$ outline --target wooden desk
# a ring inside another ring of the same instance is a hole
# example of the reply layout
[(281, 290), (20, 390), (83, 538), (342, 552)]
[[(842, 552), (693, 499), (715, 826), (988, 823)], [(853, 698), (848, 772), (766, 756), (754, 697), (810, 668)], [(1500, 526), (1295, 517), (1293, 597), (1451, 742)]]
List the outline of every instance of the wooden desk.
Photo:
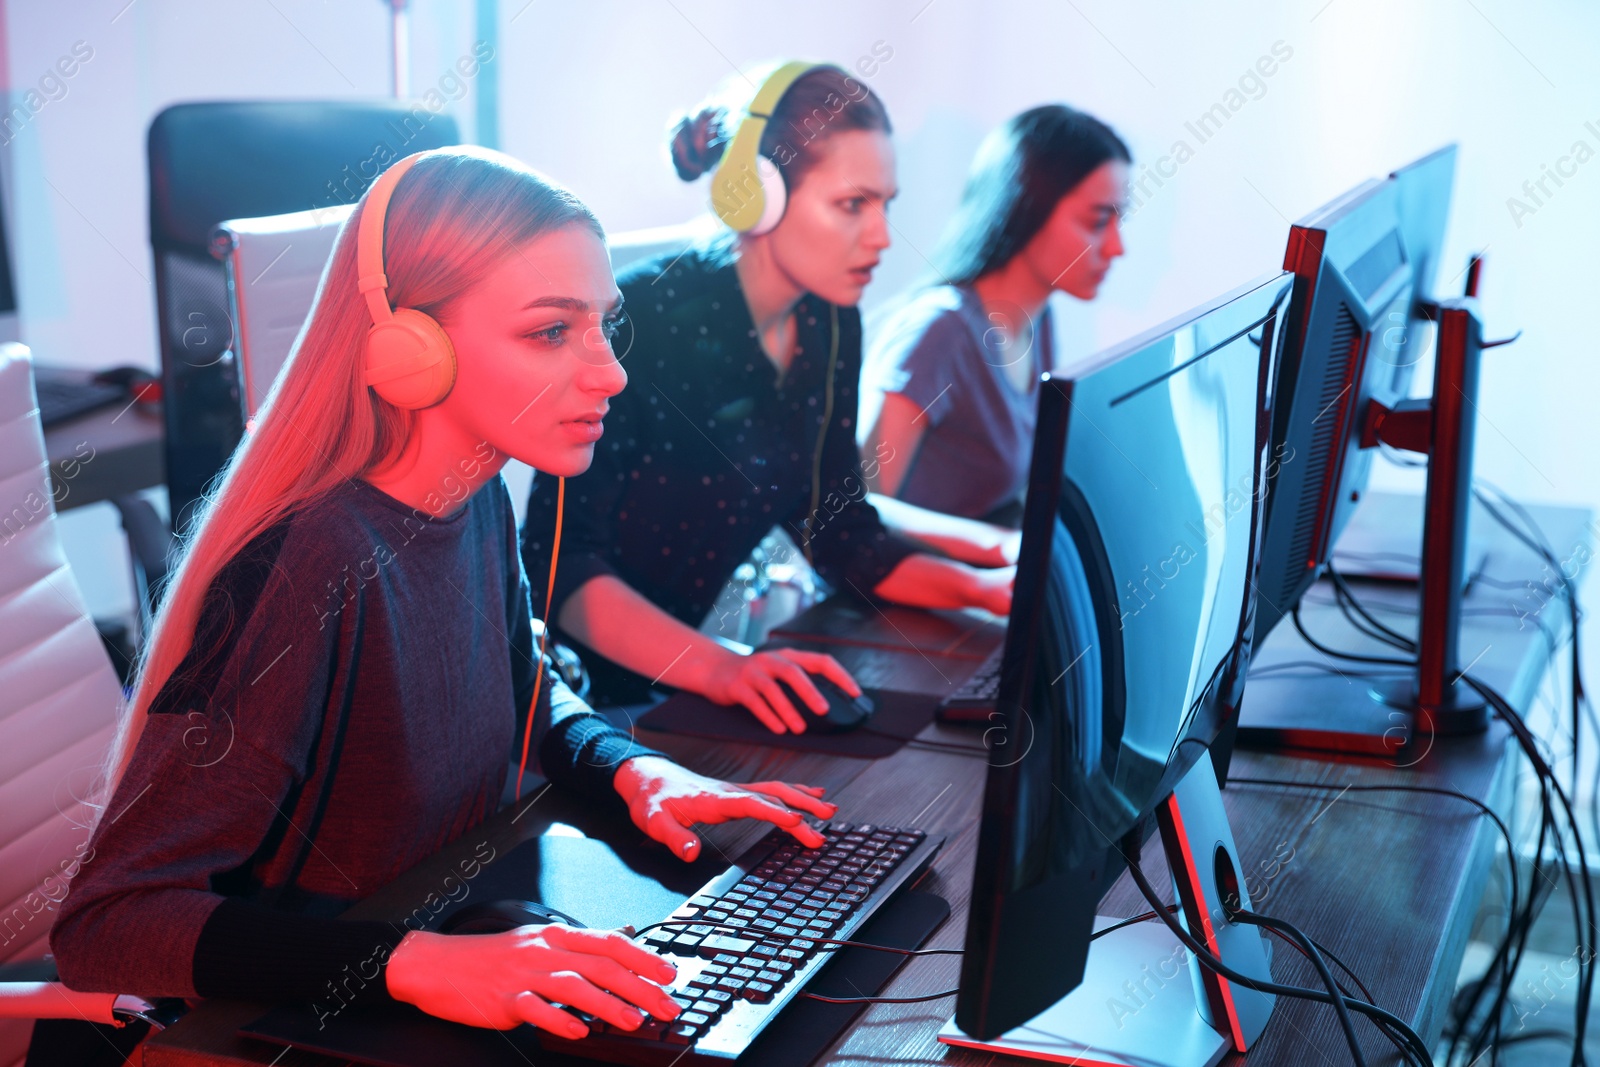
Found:
[[(1436, 743), (1420, 766), (1409, 769), (1238, 752), (1231, 767), (1235, 775), (1289, 779), (1333, 787), (1323, 792), (1234, 785), (1225, 790), (1224, 801), (1261, 910), (1297, 924), (1343, 956), (1387, 1009), (1408, 1020), (1430, 1041), (1437, 1038), (1475, 912), (1489, 876), (1497, 832), (1467, 804), (1447, 797), (1337, 792), (1346, 785), (1425, 784), (1457, 789), (1506, 811), (1514, 766), (1503, 724), (1480, 737)], [(909, 747), (882, 761), (864, 761), (642, 733), (640, 737), (702, 772), (741, 781), (777, 777), (826, 786), (845, 820), (921, 827), (949, 838), (922, 887), (946, 896), (954, 909), (927, 947), (960, 947), (964, 940), (986, 757)], [(1473, 672), (1526, 708), (1550, 663), (1552, 646), (1541, 631), (1504, 611), (1519, 594), (1481, 588), (1472, 596), (1461, 649), (1467, 658), (1483, 653)], [(954, 998), (922, 1004), (871, 1006), (822, 1063), (988, 1065), (991, 1055), (938, 1045), (934, 1035), (954, 1010)], [(277, 1064), (283, 1067), (325, 1067), (338, 1061), (238, 1038), (234, 1029), (263, 1013), (266, 1005), (209, 1001), (145, 1046), (148, 1067), (207, 1064)], [(592, 818), (552, 791), (521, 811), (506, 810), (350, 912), (352, 917), (397, 917), (408, 913), (445, 872), (487, 838), (499, 853), (559, 822), (597, 832)], [(1303, 1001), (1279, 1000), (1268, 1029), (1249, 1057), (1250, 1065), (1307, 1063), (1348, 1059), (1332, 1010)], [(974, 625), (951, 656), (875, 646), (872, 657), (903, 655), (937, 690), (940, 674), (959, 682), (998, 639), (999, 627)], [(925, 957), (905, 965), (884, 995), (910, 997), (955, 987), (960, 966), (956, 957)], [(1563, 559), (1574, 545), (1596, 543), (1585, 512), (1540, 508), (1536, 513)], [(1319, 590), (1307, 603), (1307, 627), (1338, 648), (1364, 647)], [(1262, 653), (1261, 665), (1317, 658), (1287, 626), (1274, 632)], [(1330, 665), (1299, 680), (1300, 699), (1362, 683), (1348, 668)], [(731, 857), (764, 833), (762, 825), (731, 825), (708, 829), (705, 839)], [(1507, 546), (1488, 571), (1504, 581), (1519, 581), (1540, 571), (1530, 553)], [(883, 620), (853, 619), (877, 634), (905, 631), (907, 645), (916, 644), (916, 614), (892, 609)], [(1107, 894), (1101, 912), (1130, 915), (1147, 909), (1126, 877)], [(1317, 985), (1311, 970), (1282, 948), (1274, 950), (1274, 977), (1294, 984)], [(1381, 1035), (1358, 1021), (1370, 1064), (1399, 1062)], [(934, 724), (922, 737), (978, 745), (975, 730)], [(1371, 599), (1402, 610), (1415, 591), (1374, 591)], [(1168, 889), (1158, 848), (1145, 856), (1153, 883)], [(824, 606), (811, 622), (850, 614), (847, 605)], [(1547, 607), (1539, 621), (1559, 636), (1564, 622)], [(855, 650), (836, 644), (829, 649), (848, 664)], [(609, 831), (639, 838), (632, 826), (613, 822)]]
[(46, 453), (49, 459), (55, 507), (58, 512), (124, 495), (165, 483), (162, 412), (131, 402), (126, 406), (121, 405), (104, 408), (47, 428), (45, 432)]

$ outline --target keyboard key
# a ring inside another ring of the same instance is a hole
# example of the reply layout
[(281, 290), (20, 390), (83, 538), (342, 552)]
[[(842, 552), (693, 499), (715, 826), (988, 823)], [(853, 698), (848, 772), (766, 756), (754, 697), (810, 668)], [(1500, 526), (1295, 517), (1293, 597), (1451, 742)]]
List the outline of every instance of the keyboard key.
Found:
[(797, 939), (791, 942), (791, 947), (802, 952), (810, 952), (815, 950), (817, 946), (815, 941), (807, 939)]
[(766, 983), (775, 987), (782, 984), (788, 976), (779, 972), (768, 970), (762, 970), (757, 975), (757, 979), (761, 982)]
[(772, 932), (777, 935), (787, 937), (796, 937), (801, 933), (800, 929), (789, 925), (782, 925), (775, 928)]
[(701, 954), (714, 953), (716, 963), (728, 963), (749, 952), (757, 942), (753, 939), (741, 938), (723, 934), (711, 934), (705, 938), (700, 947)]
[(771, 984), (759, 981), (748, 982), (741, 995), (755, 1003), (768, 1003), (772, 998), (775, 989)]
[(711, 989), (704, 993), (701, 999), (697, 1004), (707, 1002), (718, 1004), (720, 1010), (729, 1006), (734, 999), (732, 994), (725, 990), (717, 989)]
[(680, 1024), (675, 1024), (671, 1029), (667, 1031), (663, 1039), (667, 1043), (677, 1045), (688, 1045), (693, 1043), (699, 1032), (698, 1027)]
[(706, 1026), (711, 1020), (711, 1015), (693, 1011), (686, 1011), (678, 1016), (675, 1021), (680, 1024), (698, 1027)]
[(725, 976), (728, 972), (727, 966), (713, 963), (702, 968), (700, 978), (707, 979), (713, 979)]
[(729, 1005), (727, 1001), (722, 1002), (706, 999), (694, 1001), (691, 1006), (691, 1010), (709, 1017), (717, 1015)]
[(722, 977), (717, 979), (716, 986), (718, 988), (736, 994), (740, 993), (745, 987), (745, 980), (731, 977)]
[(803, 961), (806, 957), (805, 953), (792, 948), (783, 948), (778, 953), (778, 958), (794, 961)]

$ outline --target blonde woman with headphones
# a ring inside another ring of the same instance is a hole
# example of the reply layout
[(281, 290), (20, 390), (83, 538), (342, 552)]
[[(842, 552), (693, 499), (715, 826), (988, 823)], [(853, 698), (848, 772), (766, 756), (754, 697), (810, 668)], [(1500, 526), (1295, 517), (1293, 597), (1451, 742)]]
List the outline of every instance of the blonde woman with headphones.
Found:
[(464, 938), (331, 918), (490, 816), (500, 806), (510, 757), (533, 762), (556, 784), (628, 810), (640, 829), (688, 861), (700, 853), (691, 825), (752, 817), (784, 827), (808, 846), (822, 841), (801, 815), (832, 816), (818, 789), (769, 781), (741, 787), (695, 775), (605, 724), (543, 666), (501, 466), (513, 456), (558, 479), (587, 468), (609, 403), (627, 381), (610, 345), (619, 303), (599, 224), (573, 195), (505, 156), (474, 149), (443, 149), (400, 160), (375, 183), (340, 236), (293, 358), (204, 509), (160, 611), (111, 755), (89, 853), (62, 903), (50, 938), (61, 978), (71, 988), (159, 997), (318, 1000), (351, 968), (368, 980), (356, 999), (390, 996), (462, 1024), (506, 1028), (525, 1022), (574, 1038), (587, 1031), (559, 1002), (628, 1029), (679, 1011), (662, 990), (673, 965), (620, 934), (552, 924)]
[[(864, 475), (895, 457), (857, 454), (855, 420), (862, 340), (858, 302), (891, 238), (886, 211), (897, 190), (890, 122), (881, 102), (867, 87), (833, 65), (790, 62), (739, 78), (671, 132), (672, 160), (681, 179), (693, 180), (710, 171), (710, 204), (726, 230), (717, 240), (628, 268), (619, 278), (631, 324), (618, 336), (632, 384), (616, 401), (592, 468), (569, 487), (562, 565), (554, 581), (553, 622), (584, 656), (599, 702), (632, 703), (647, 699), (653, 682), (699, 693), (718, 703), (745, 706), (774, 733), (805, 731), (808, 715), (828, 708), (810, 674), (821, 674), (855, 697), (860, 688), (831, 656), (791, 649), (740, 656), (697, 630), (729, 577), (775, 524), (786, 530), (839, 592), (925, 607), (981, 607), (1008, 614), (1012, 568), (975, 566), (924, 552), (887, 531), (866, 498)], [(536, 586), (549, 574), (557, 485), (542, 476), (535, 481), (522, 540), (525, 566)]]

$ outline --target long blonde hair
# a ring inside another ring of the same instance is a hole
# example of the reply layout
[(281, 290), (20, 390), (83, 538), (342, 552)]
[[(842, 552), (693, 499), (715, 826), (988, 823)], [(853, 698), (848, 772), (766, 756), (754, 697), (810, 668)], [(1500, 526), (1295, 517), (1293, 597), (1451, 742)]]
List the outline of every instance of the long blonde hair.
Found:
[[(132, 758), (151, 704), (190, 651), (205, 595), (220, 570), (253, 539), (326, 492), (397, 460), (409, 437), (415, 416), (382, 400), (364, 384), (363, 358), (370, 314), (357, 290), (356, 235), (365, 198), (341, 229), (308, 318), (290, 356), (253, 423), (198, 510), (137, 665), (134, 688), (120, 719), (93, 799), (97, 826)], [(385, 265), (390, 303), (442, 317), (452, 302), (527, 241), (561, 226), (577, 222), (604, 236), (593, 214), (571, 193), (508, 156), (478, 148), (456, 147), (429, 152), (398, 185), (385, 218)]]

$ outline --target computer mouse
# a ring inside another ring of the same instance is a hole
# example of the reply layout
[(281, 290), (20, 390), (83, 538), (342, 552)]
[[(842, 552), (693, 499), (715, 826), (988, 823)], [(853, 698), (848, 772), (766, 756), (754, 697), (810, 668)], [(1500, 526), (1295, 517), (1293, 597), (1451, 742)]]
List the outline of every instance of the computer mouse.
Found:
[(470, 904), (452, 913), (440, 926), (439, 932), (446, 934), (479, 934), (503, 932), (520, 926), (559, 923), (582, 929), (584, 924), (553, 908), (531, 901), (515, 899), (503, 899)]
[(835, 683), (821, 675), (811, 675), (810, 679), (828, 703), (830, 711), (819, 717), (795, 691), (779, 678), (779, 683), (806, 721), (807, 731), (825, 734), (843, 733), (860, 728), (872, 718), (877, 709), (875, 701), (864, 692), (859, 697), (851, 697)]
[(129, 366), (121, 366), (98, 371), (92, 375), (92, 380), (98, 384), (109, 385), (122, 390), (124, 394), (146, 406), (158, 404), (162, 396), (162, 385), (159, 377), (142, 368)]

